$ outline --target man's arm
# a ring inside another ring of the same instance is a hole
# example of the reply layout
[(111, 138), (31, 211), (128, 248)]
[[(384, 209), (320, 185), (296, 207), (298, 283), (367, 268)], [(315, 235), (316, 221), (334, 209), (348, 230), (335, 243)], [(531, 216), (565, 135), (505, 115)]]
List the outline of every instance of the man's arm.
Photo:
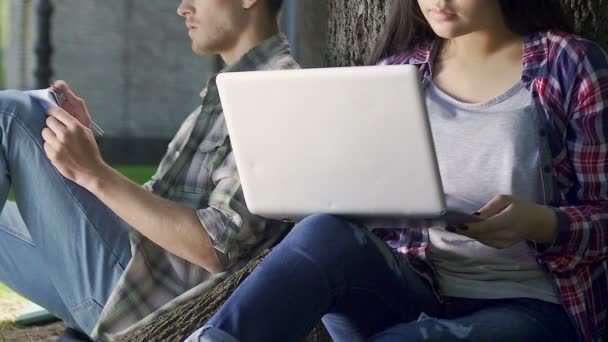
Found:
[(201, 224), (194, 210), (158, 196), (137, 185), (117, 171), (106, 165), (91, 182), (86, 188), (97, 197), (113, 211), (124, 220), (143, 235), (163, 248), (175, 255), (201, 267), (212, 273), (222, 272), (222, 266), (211, 244), (210, 238)]
[(47, 156), (62, 175), (90, 191), (119, 216), (143, 235), (169, 252), (204, 268), (213, 274), (222, 271), (222, 267), (211, 244), (210, 239), (194, 210), (159, 197), (134, 183), (109, 166), (103, 161), (91, 130), (61, 108), (55, 108), (48, 111), (47, 127), (41, 132), (45, 141), (44, 148)]

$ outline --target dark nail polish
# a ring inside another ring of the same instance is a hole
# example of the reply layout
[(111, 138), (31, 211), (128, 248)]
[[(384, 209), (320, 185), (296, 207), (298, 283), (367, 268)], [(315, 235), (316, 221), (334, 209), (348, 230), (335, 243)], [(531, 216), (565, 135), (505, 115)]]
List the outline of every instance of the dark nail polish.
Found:
[(480, 212), (476, 212), (472, 215), (479, 216), (481, 215)]
[(466, 230), (465, 231), (469, 229), (470, 228), (466, 225), (460, 225), (459, 224), (458, 229), (462, 230)]
[(445, 229), (446, 230), (453, 233), (456, 232), (456, 228), (455, 228), (451, 226), (446, 226)]

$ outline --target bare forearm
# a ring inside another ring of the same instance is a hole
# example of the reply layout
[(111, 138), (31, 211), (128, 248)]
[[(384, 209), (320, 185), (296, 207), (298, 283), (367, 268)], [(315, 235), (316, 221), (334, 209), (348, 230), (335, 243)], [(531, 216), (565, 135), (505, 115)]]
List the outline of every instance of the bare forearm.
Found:
[(119, 216), (143, 235), (163, 248), (175, 255), (202, 267), (212, 273), (222, 272), (222, 267), (211, 244), (209, 237), (203, 228), (194, 210), (162, 198), (142, 188), (109, 166), (104, 166), (96, 179), (85, 187), (90, 191)]

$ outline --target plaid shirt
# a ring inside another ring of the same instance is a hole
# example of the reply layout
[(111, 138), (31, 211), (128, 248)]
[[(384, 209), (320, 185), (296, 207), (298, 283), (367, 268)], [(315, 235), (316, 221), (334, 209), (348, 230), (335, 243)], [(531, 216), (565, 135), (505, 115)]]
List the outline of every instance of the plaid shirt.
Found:
[[(596, 44), (572, 35), (552, 31), (525, 36), (522, 82), (532, 94), (541, 145), (545, 202), (556, 211), (559, 219), (559, 232), (556, 240), (550, 247), (529, 242), (529, 246), (536, 252), (537, 259), (553, 276), (564, 306), (583, 341), (598, 341), (608, 336), (608, 58), (602, 49)], [(381, 232), (377, 233), (396, 251), (405, 254), (419, 273), (432, 283), (438, 298), (443, 302), (443, 296), (439, 293), (432, 267), (426, 254), (429, 238), (428, 229), (406, 229), (393, 233)], [(424, 84), (431, 79), (435, 44), (423, 44), (410, 52), (390, 57), (381, 64), (418, 64)]]
[[(121, 335), (148, 323), (162, 313), (210, 289), (248, 262), (253, 256), (272, 246), (285, 234), (288, 227), (285, 223), (263, 219), (250, 213), (246, 207), (231, 147), (214, 76), (209, 81), (206, 88), (201, 94), (203, 101), (201, 106), (187, 118), (171, 143), (155, 174), (143, 187), (160, 196), (177, 202), (196, 210), (202, 228), (206, 230), (220, 260), (227, 271), (217, 275), (212, 275), (203, 269), (171, 254), (136, 232), (132, 232), (131, 243), (133, 257), (113, 291), (101, 315), (93, 334), (99, 340), (112, 340)], [(281, 69), (290, 69), (299, 67), (290, 54), (289, 44), (284, 36), (280, 34), (270, 38), (250, 51), (235, 64), (226, 68), (223, 72)]]

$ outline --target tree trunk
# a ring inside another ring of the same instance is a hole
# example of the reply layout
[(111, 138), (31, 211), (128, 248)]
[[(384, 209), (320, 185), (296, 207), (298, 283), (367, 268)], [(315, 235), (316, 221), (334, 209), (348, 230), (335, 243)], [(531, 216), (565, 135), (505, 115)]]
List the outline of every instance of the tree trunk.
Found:
[[(329, 65), (336, 66), (363, 65), (365, 59), (372, 49), (383, 24), (389, 0), (328, 0), (330, 15), (328, 27), (328, 49), (327, 56)], [(181, 341), (204, 324), (248, 275), (253, 271), (267, 254), (263, 254), (248, 265), (207, 294), (193, 301), (182, 306), (158, 319), (147, 327), (125, 336), (122, 341), (136, 342), (141, 341)], [(562, 0), (566, 7), (573, 15), (576, 31), (601, 43), (604, 47), (608, 47), (608, 27), (605, 23), (608, 16), (608, 1), (602, 0)], [(305, 341), (330, 341), (329, 336), (320, 324)], [(325, 1), (320, 1), (319, 6), (326, 5)]]
[[(391, 0), (329, 0), (330, 6), (328, 49), (328, 63), (332, 66), (341, 66), (362, 65), (374, 46), (376, 40), (382, 28), (385, 17), (385, 13), (388, 9)], [(608, 27), (606, 23), (608, 18), (608, 0), (561, 0), (566, 8), (572, 15), (576, 32), (588, 38), (599, 42), (604, 48), (608, 48)]]
[(608, 1), (602, 0), (561, 0), (564, 6), (572, 15), (574, 22), (575, 31), (580, 34), (601, 44), (606, 50), (608, 47), (608, 27), (607, 23), (608, 15)]

